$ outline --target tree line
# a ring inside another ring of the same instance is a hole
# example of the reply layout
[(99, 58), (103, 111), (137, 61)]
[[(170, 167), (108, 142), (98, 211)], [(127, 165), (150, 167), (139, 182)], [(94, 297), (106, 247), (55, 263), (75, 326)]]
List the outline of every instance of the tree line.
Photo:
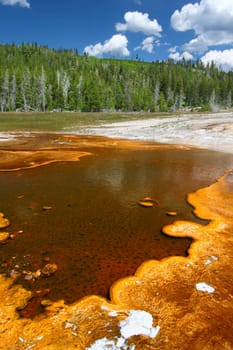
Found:
[(233, 72), (225, 72), (218, 69), (212, 64), (205, 67), (201, 61), (191, 62), (182, 61), (177, 63), (172, 60), (151, 62), (144, 62), (137, 60), (102, 59), (78, 54), (77, 50), (57, 50), (44, 46), (40, 46), (36, 43), (30, 44), (24, 43), (18, 46), (14, 44), (0, 45), (0, 108), (1, 112), (10, 111), (60, 111), (64, 110), (81, 111), (159, 111), (164, 112), (185, 109), (196, 109), (209, 110), (217, 108), (231, 108), (233, 103)]

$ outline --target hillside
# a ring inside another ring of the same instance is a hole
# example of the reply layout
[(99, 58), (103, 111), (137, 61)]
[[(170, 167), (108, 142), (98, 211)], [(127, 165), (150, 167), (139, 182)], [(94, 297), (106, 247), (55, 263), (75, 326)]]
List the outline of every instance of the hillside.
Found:
[(201, 62), (184, 62), (177, 63), (173, 61), (153, 62), (145, 62), (129, 60), (99, 59), (85, 55), (81, 57), (76, 50), (56, 50), (35, 44), (9, 45), (0, 45), (0, 111), (60, 111), (64, 110), (85, 111), (159, 111), (163, 112), (179, 110), (183, 108), (209, 110), (217, 108), (232, 108), (233, 86), (233, 72), (226, 73), (217, 69), (214, 65), (204, 67)]

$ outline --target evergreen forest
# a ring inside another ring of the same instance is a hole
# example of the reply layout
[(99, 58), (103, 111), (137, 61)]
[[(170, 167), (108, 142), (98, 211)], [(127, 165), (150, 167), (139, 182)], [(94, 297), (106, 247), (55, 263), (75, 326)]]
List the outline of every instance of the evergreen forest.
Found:
[(40, 46), (35, 43), (31, 44), (24, 44), (18, 45), (12, 44), (0, 45), (0, 111), (76, 111), (91, 112), (106, 111), (158, 111), (163, 112), (181, 110), (215, 110), (221, 108), (231, 108), (233, 103), (233, 71), (225, 72), (218, 69), (213, 63), (206, 67), (201, 62), (183, 61), (177, 63), (171, 60), (159, 62), (143, 62), (137, 59), (133, 60), (102, 59), (78, 54), (77, 50), (52, 49), (45, 46)]

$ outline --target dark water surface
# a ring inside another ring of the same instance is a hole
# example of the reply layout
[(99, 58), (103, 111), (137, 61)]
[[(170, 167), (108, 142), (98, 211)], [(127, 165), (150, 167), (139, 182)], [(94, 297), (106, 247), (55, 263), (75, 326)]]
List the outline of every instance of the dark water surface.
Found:
[[(192, 213), (192, 209), (186, 202), (186, 194), (211, 184), (227, 170), (233, 167), (233, 156), (204, 150), (163, 150), (139, 151), (100, 149), (91, 150), (95, 155), (82, 158), (80, 162), (63, 162), (17, 172), (0, 172), (1, 211), (10, 219), (11, 225), (8, 230), (11, 234), (23, 230), (0, 248), (0, 273), (27, 270), (35, 271), (45, 265), (47, 260), (58, 265), (58, 270), (53, 276), (34, 281), (26, 281), (22, 278), (16, 280), (31, 290), (52, 288), (48, 296), (51, 300), (64, 299), (68, 304), (88, 294), (107, 296), (111, 284), (119, 278), (133, 274), (141, 263), (149, 259), (159, 259), (173, 255), (186, 255), (191, 240), (170, 238), (160, 233), (163, 225), (173, 222), (174, 218), (166, 215), (167, 210), (179, 213), (175, 219), (190, 220), (197, 220)], [(152, 208), (141, 208), (136, 202), (146, 196), (154, 197), (159, 201), (159, 205)], [(42, 206), (52, 206), (51, 210), (44, 211)]]

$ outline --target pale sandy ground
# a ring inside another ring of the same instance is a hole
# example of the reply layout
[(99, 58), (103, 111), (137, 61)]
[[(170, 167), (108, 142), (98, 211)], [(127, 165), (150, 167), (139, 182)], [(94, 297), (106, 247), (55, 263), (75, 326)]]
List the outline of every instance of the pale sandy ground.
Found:
[(210, 149), (229, 153), (233, 153), (233, 112), (221, 112), (223, 113), (199, 114), (183, 114), (175, 116), (163, 116), (152, 119), (131, 121), (129, 122), (122, 122), (111, 124), (106, 124), (96, 127), (92, 127), (86, 128), (81, 131), (82, 134), (106, 136), (116, 138), (122, 138), (140, 140), (145, 140), (164, 143), (175, 144), (183, 144), (197, 147)]

